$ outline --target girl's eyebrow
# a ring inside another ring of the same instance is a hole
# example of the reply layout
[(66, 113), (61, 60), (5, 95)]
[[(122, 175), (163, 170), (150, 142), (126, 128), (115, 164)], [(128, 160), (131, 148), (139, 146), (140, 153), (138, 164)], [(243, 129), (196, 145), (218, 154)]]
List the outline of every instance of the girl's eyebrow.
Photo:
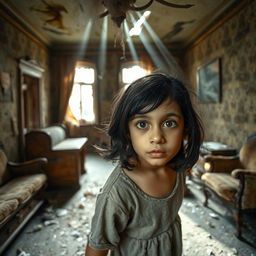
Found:
[[(133, 117), (132, 116), (130, 120), (133, 120), (139, 118), (150, 118), (150, 116), (146, 114), (142, 114), (138, 113), (139, 114), (135, 114)], [(168, 113), (164, 116), (169, 117), (178, 117), (176, 118), (182, 119), (182, 116), (176, 113), (174, 113), (170, 112), (172, 113)]]
[(182, 116), (180, 114), (174, 113), (168, 113), (167, 116), (170, 117), (174, 116), (180, 119), (182, 119)]

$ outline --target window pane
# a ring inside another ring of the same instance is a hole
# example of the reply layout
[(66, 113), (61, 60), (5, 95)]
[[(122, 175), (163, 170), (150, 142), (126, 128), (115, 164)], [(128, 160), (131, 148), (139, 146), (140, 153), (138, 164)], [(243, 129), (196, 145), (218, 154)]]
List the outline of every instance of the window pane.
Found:
[(122, 82), (126, 84), (129, 83), (130, 83), (137, 79), (146, 75), (147, 73), (147, 71), (141, 67), (137, 65), (135, 65), (128, 68), (123, 68), (122, 71)]
[(93, 68), (77, 67), (76, 66), (75, 73), (74, 82), (76, 83), (80, 83), (93, 84), (95, 80), (95, 75), (94, 70)]
[(81, 96), (82, 111), (81, 116), (82, 114), (82, 119), (90, 122), (95, 121), (94, 109), (93, 108), (93, 89), (92, 85), (81, 85)]

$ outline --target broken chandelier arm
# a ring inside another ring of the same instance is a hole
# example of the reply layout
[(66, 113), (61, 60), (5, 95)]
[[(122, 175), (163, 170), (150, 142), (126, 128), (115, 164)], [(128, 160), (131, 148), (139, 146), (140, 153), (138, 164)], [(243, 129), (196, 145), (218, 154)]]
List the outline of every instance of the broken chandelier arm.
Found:
[(169, 6), (175, 8), (189, 8), (193, 6), (195, 5), (189, 4), (182, 5), (176, 4), (174, 4), (164, 0), (154, 0), (164, 5)]

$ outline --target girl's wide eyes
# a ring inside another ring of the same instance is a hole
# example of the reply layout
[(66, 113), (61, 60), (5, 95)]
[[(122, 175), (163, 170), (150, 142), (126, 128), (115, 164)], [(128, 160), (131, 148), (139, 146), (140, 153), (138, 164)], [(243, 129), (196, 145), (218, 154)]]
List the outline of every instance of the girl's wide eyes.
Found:
[(177, 122), (173, 120), (166, 120), (163, 124), (164, 127), (176, 127), (177, 126)]
[(144, 129), (148, 127), (148, 123), (145, 121), (140, 121), (136, 123), (136, 127), (140, 129)]
[[(177, 122), (173, 120), (167, 120), (163, 122), (162, 126), (165, 127), (169, 128), (173, 128), (177, 126)], [(147, 121), (139, 121), (136, 123), (136, 127), (140, 129), (144, 129), (148, 128), (149, 125)]]

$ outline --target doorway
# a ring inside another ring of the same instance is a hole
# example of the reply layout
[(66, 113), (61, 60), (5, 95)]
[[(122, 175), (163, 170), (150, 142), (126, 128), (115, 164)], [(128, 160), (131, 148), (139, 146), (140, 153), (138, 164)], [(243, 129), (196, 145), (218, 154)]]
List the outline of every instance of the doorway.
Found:
[(20, 157), (22, 161), (25, 160), (25, 134), (29, 131), (33, 129), (40, 128), (41, 126), (41, 91), (42, 75), (44, 71), (35, 61), (31, 60), (27, 60), (21, 59), (19, 62), (19, 69), (20, 77), (18, 95), (19, 103), (18, 107), (19, 117), (19, 133)]
[(24, 77), (24, 81), (22, 85), (22, 94), (24, 105), (23, 103), (24, 123), (24, 133), (32, 129), (39, 128), (41, 124), (40, 119), (40, 106), (39, 101), (40, 103), (39, 83), (39, 79), (28, 75), (24, 74), (23, 79)]

